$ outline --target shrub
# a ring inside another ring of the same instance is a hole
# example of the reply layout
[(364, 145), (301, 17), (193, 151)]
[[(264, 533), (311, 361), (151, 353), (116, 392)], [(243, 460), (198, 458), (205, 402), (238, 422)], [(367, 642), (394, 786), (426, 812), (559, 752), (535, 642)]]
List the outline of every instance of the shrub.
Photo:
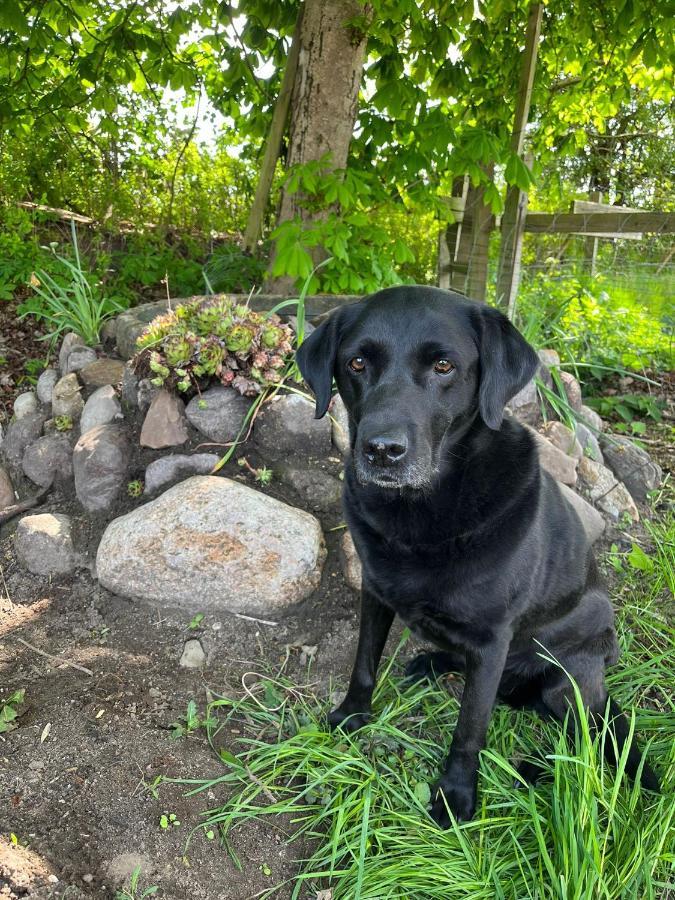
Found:
[(137, 341), (138, 351), (134, 359), (135, 371), (143, 377), (150, 376), (153, 384), (184, 392), (199, 387), (200, 383), (214, 377), (224, 385), (230, 385), (244, 395), (260, 394), (266, 385), (281, 382), (282, 372), (292, 348), (292, 334), (289, 326), (282, 324), (276, 315), (262, 315), (222, 295), (208, 301), (195, 301), (182, 305), (152, 321)]
[(651, 311), (640, 296), (631, 296), (610, 284), (604, 275), (594, 276), (552, 273), (539, 273), (521, 287), (518, 303), (518, 324), (526, 335), (535, 345), (552, 347), (559, 352), (563, 364), (573, 368), (583, 366), (582, 377), (602, 380), (611, 371), (672, 368), (672, 338), (667, 315), (659, 317), (658, 310)]
[(262, 283), (265, 277), (267, 261), (248, 253), (235, 244), (228, 243), (216, 248), (204, 267), (203, 273), (208, 287), (214, 292), (233, 292), (248, 293), (253, 287)]

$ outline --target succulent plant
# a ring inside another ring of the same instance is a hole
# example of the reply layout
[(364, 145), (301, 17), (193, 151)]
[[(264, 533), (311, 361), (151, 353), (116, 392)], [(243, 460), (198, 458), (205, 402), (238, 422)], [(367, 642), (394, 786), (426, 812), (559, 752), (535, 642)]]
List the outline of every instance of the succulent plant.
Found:
[(73, 426), (73, 420), (71, 416), (67, 415), (62, 415), (54, 417), (54, 426), (58, 432), (63, 432), (72, 430)]
[(267, 384), (280, 382), (283, 369), (292, 350), (292, 336), (290, 328), (275, 315), (265, 316), (224, 296), (218, 296), (204, 302), (190, 301), (158, 317), (150, 323), (137, 341), (138, 352), (134, 358), (134, 368), (141, 377), (150, 377), (153, 384), (184, 392), (199, 388), (201, 382), (216, 377), (223, 385), (231, 385), (242, 394), (253, 395), (261, 392)]
[(143, 483), (139, 480), (133, 480), (127, 483), (127, 493), (129, 497), (135, 498), (140, 497), (143, 493), (144, 488)]

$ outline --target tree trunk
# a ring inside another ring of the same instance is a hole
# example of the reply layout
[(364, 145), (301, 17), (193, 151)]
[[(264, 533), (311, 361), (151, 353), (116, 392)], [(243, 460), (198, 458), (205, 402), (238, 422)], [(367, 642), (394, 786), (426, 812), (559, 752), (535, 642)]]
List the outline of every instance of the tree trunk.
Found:
[[(326, 153), (331, 155), (326, 169), (340, 169), (346, 166), (349, 147), (357, 114), (359, 89), (365, 53), (367, 34), (349, 25), (351, 19), (361, 18), (369, 10), (358, 0), (306, 0), (300, 35), (300, 47), (292, 99), (287, 167), (321, 159)], [(303, 208), (301, 192), (291, 195), (284, 188), (281, 199), (278, 224), (297, 218), (306, 223), (327, 213), (314, 213)], [(283, 276), (267, 280), (266, 290), (275, 293), (292, 293), (295, 287), (293, 277)], [(321, 260), (321, 248), (316, 248), (316, 262)]]
[(242, 245), (245, 251), (254, 252), (261, 234), (265, 212), (269, 197), (277, 161), (279, 157), (294, 85), (299, 53), (299, 42), (301, 26), (304, 9), (302, 4), (299, 9), (280, 89), (267, 138), (255, 196), (250, 210)]

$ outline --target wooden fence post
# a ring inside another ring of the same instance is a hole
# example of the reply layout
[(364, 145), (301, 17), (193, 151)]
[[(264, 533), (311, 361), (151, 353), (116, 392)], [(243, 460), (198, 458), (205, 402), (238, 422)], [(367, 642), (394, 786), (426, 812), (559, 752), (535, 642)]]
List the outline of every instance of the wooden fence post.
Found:
[[(493, 225), (493, 218), (491, 210), (484, 202), (485, 186), (481, 184), (478, 188), (474, 188), (472, 212), (471, 241), (466, 282), (466, 295), (473, 299), (484, 302), (486, 297), (489, 260), (488, 256), (490, 235)], [(486, 169), (487, 177), (492, 178), (494, 171), (494, 165), (490, 164)]]
[[(596, 273), (596, 268), (598, 244), (598, 237), (587, 237), (584, 241), (584, 255), (585, 267), (593, 277)], [(588, 196), (590, 201), (595, 202), (602, 202), (602, 192), (598, 191), (590, 191)]]
[[(504, 215), (502, 219), (502, 232), (496, 294), (498, 303), (513, 312), (520, 274), (520, 262), (527, 201), (527, 196), (514, 185), (510, 185), (507, 191)], [(535, 3), (530, 6), (517, 101), (510, 147), (513, 153), (521, 156), (528, 117), (538, 51), (538, 47), (543, 9), (543, 3)]]
[[(480, 301), (485, 300), (488, 272), (488, 249), (490, 232), (493, 226), (493, 219), (490, 208), (484, 204), (484, 186), (473, 187), (467, 175), (454, 181), (451, 203), (458, 216), (458, 220), (450, 225), (440, 237), (439, 258), (439, 287), (455, 290)], [(485, 171), (491, 178), (494, 166), (490, 165)]]
[(458, 290), (457, 281), (456, 256), (462, 227), (468, 180), (467, 176), (461, 176), (453, 180), (452, 192), (449, 202), (450, 207), (455, 216), (455, 220), (439, 233), (438, 278), (439, 288)]

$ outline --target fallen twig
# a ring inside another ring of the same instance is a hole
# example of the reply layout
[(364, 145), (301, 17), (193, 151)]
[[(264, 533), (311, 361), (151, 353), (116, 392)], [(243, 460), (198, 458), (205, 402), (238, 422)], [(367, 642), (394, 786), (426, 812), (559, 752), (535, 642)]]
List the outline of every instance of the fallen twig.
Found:
[(17, 515), (41, 503), (46, 498), (52, 487), (51, 485), (33, 497), (4, 508), (0, 512), (0, 524), (5, 523)]
[(242, 619), (270, 626), (278, 627), (278, 623), (274, 621), (258, 618), (248, 615), (234, 612), (234, 615), (239, 618)]
[(73, 668), (89, 676), (93, 676), (94, 673), (89, 669), (62, 657), (55, 656), (44, 651), (36, 647), (24, 639), (20, 637), (16, 639), (22, 644), (34, 652), (42, 656), (60, 664)]

